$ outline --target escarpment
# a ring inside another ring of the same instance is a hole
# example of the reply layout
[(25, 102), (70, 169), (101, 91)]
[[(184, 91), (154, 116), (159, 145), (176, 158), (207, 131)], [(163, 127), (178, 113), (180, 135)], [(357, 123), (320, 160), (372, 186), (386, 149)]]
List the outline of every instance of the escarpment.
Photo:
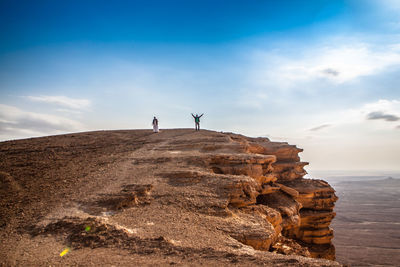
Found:
[[(274, 229), (278, 229), (271, 243), (271, 246), (277, 241), (276, 237), (282, 234), (287, 240), (291, 239), (298, 242), (307, 249), (312, 257), (335, 260), (335, 250), (331, 240), (333, 236), (333, 230), (328, 227), (335, 215), (333, 211), (335, 201), (338, 199), (333, 188), (326, 181), (302, 178), (307, 172), (303, 169), (308, 163), (300, 161), (298, 154), (303, 150), (283, 142), (272, 142), (265, 138), (246, 138), (242, 136), (230, 134), (230, 137), (241, 144), (246, 152), (253, 156), (254, 160), (246, 160), (248, 171), (243, 173), (254, 178), (258, 183), (256, 205), (265, 206), (278, 211), (282, 219), (278, 227), (274, 224)], [(274, 156), (269, 162), (260, 160), (260, 155)], [(227, 171), (222, 173), (238, 174), (228, 167), (234, 160), (229, 163), (225, 163)], [(293, 248), (292, 253), (308, 254)], [(259, 249), (264, 249), (265, 247), (253, 246)], [(222, 166), (217, 170), (225, 170)], [(244, 207), (249, 204), (242, 202)]]
[[(306, 162), (301, 162), (299, 155), (301, 149), (283, 142), (272, 142), (266, 138), (251, 138), (231, 133), (223, 133), (204, 130), (174, 129), (153, 133), (149, 130), (91, 132), (6, 142), (0, 143), (0, 177), (5, 183), (0, 189), (3, 197), (0, 202), (1, 216), (0, 232), (3, 242), (0, 246), (0, 258), (7, 259), (4, 265), (85, 265), (88, 248), (92, 257), (89, 265), (115, 264), (128, 265), (135, 261), (138, 265), (200, 264), (206, 265), (331, 266), (341, 266), (335, 260), (335, 249), (331, 242), (333, 233), (329, 226), (335, 215), (333, 208), (337, 198), (332, 187), (322, 180), (304, 179)], [(66, 256), (60, 257), (60, 248), (72, 248)]]
[[(162, 162), (178, 163), (173, 173), (160, 173), (161, 177), (168, 177), (172, 181), (200, 189), (213, 188), (219, 199), (218, 205), (213, 199), (211, 207), (206, 204), (208, 214), (223, 214), (227, 216), (226, 225), (217, 227), (239, 241), (256, 249), (260, 250), (330, 259), (335, 260), (335, 251), (331, 241), (334, 232), (328, 227), (335, 215), (333, 211), (334, 203), (337, 199), (333, 189), (325, 181), (302, 178), (306, 173), (304, 167), (309, 163), (300, 161), (299, 153), (303, 150), (283, 142), (272, 142), (266, 138), (250, 138), (235, 134), (214, 133), (211, 137), (199, 134), (196, 139), (186, 140), (183, 136), (178, 140), (163, 145), (156, 150), (169, 151), (169, 156), (159, 157)], [(187, 169), (194, 169), (198, 171), (188, 173)], [(205, 211), (204, 207), (198, 207), (198, 211)], [(142, 162), (150, 161), (142, 158)]]

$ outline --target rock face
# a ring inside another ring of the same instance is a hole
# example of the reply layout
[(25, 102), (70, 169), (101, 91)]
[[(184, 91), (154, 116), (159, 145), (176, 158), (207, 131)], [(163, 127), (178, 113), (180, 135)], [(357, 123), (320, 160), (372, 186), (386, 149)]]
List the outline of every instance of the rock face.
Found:
[[(267, 206), (279, 212), (282, 218), (282, 222), (278, 228), (282, 230), (281, 233), (287, 240), (288, 238), (297, 241), (309, 250), (310, 256), (318, 258), (335, 259), (335, 249), (331, 241), (333, 237), (333, 230), (328, 227), (336, 214), (333, 212), (334, 204), (338, 199), (333, 188), (326, 182), (321, 180), (305, 179), (303, 177), (306, 173), (303, 168), (309, 163), (300, 161), (298, 153), (303, 151), (294, 146), (281, 142), (272, 142), (265, 138), (247, 138), (236, 135), (231, 135), (232, 138), (240, 142), (248, 153), (259, 155), (259, 154), (275, 156), (275, 160), (267, 164), (257, 167), (262, 169), (262, 176), (260, 171), (252, 175), (246, 174), (255, 178), (263, 189), (258, 191), (257, 202), (258, 205)], [(277, 239), (273, 239), (273, 245)], [(277, 232), (275, 236), (280, 236)], [(303, 251), (298, 254), (304, 254)]]
[[(6, 259), (5, 265), (42, 265), (50, 263), (81, 264), (79, 260), (85, 248), (92, 248), (97, 258), (92, 265), (103, 264), (105, 259), (110, 260), (114, 259), (121, 264), (134, 260), (138, 263), (168, 264), (175, 263), (187, 264), (192, 263), (212, 265), (218, 264), (316, 266), (339, 266), (337, 262), (309, 258), (335, 259), (335, 251), (331, 241), (333, 233), (329, 226), (335, 215), (333, 208), (337, 198), (331, 186), (322, 180), (304, 179), (306, 163), (299, 160), (301, 149), (283, 142), (272, 142), (266, 138), (249, 138), (238, 134), (179, 129), (162, 131), (156, 135), (149, 131), (118, 131), (85, 133), (0, 143), (0, 176), (2, 180), (1, 221), (1, 238), (8, 241), (0, 246), (0, 258)], [(51, 251), (55, 248), (69, 245), (75, 249), (65, 261), (55, 261)], [(116, 250), (129, 251), (125, 256), (116, 255)], [(31, 257), (40, 250), (40, 258)], [(141, 251), (147, 251), (144, 256)]]
[(303, 241), (309, 249), (312, 256), (315, 257), (321, 257), (334, 260), (335, 258), (335, 249), (331, 242), (333, 235), (333, 230), (328, 227), (335, 215), (333, 211), (335, 201), (338, 199), (333, 188), (329, 186), (329, 184), (321, 180), (298, 179), (287, 183), (287, 185), (299, 192), (299, 196), (297, 200), (302, 206), (300, 213), (301, 220), (300, 227), (288, 230), (284, 235), (292, 238)]

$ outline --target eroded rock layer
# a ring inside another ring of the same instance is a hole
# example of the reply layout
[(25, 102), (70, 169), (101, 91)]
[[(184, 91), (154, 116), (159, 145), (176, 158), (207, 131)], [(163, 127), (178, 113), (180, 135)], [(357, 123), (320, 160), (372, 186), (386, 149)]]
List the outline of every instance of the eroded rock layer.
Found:
[[(248, 138), (238, 135), (231, 135), (231, 138), (240, 142), (248, 153), (253, 154), (274, 155), (276, 160), (266, 167), (263, 168), (262, 176), (255, 177), (263, 189), (258, 191), (257, 204), (270, 207), (279, 212), (282, 218), (282, 221), (279, 228), (285, 237), (299, 242), (308, 249), (312, 257), (324, 258), (334, 260), (335, 258), (335, 250), (331, 241), (333, 237), (333, 231), (329, 226), (335, 215), (333, 211), (334, 204), (338, 199), (333, 188), (326, 182), (322, 180), (304, 179), (303, 177), (306, 173), (304, 168), (308, 163), (300, 161), (299, 153), (303, 150), (283, 142), (272, 142), (265, 138)], [(261, 177), (270, 177), (264, 182)], [(298, 250), (299, 254), (304, 253)]]
[[(3, 196), (1, 200), (0, 232), (2, 240), (7, 240), (0, 247), (0, 258), (8, 259), (4, 265), (71, 265), (82, 264), (78, 257), (85, 257), (84, 248), (92, 248), (91, 254), (102, 261), (94, 260), (93, 265), (103, 264), (107, 260), (115, 259), (120, 263), (132, 261), (160, 265), (179, 263), (183, 264), (228, 265), (235, 263), (243, 265), (339, 266), (335, 262), (313, 259), (307, 257), (335, 259), (335, 251), (331, 241), (333, 233), (329, 226), (335, 215), (333, 208), (337, 198), (332, 187), (322, 180), (304, 179), (306, 162), (301, 162), (299, 154), (302, 150), (284, 142), (272, 142), (266, 138), (251, 138), (236, 134), (178, 129), (161, 131), (158, 135), (146, 130), (84, 133), (0, 143), (0, 175), (3, 185), (0, 189)], [(55, 259), (59, 252), (53, 250), (69, 246), (73, 249), (67, 258)], [(148, 251), (148, 256), (142, 255), (143, 251)], [(40, 253), (40, 257), (28, 256)], [(187, 261), (181, 255), (187, 255)]]
[[(283, 142), (272, 142), (266, 138), (250, 138), (235, 134), (225, 134), (215, 138), (215, 143), (210, 144), (210, 140), (203, 137), (194, 142), (203, 146), (190, 146), (182, 140), (178, 141), (179, 147), (185, 151), (192, 150), (196, 147), (201, 153), (180, 156), (186, 157), (188, 163), (202, 169), (202, 174), (189, 173), (185, 172), (168, 174), (176, 179), (185, 179), (192, 181), (196, 178), (200, 181), (209, 180), (210, 173), (217, 175), (219, 186), (223, 187), (228, 200), (226, 208), (230, 212), (243, 219), (241, 224), (237, 224), (234, 228), (230, 227), (220, 227), (239, 241), (260, 250), (268, 250), (280, 252), (289, 250), (291, 254), (308, 255), (320, 258), (335, 259), (335, 252), (332, 243), (333, 231), (328, 227), (335, 215), (333, 211), (334, 204), (337, 198), (332, 187), (322, 180), (304, 179), (305, 172), (304, 167), (309, 163), (300, 161), (299, 153), (303, 150)], [(258, 221), (257, 226), (249, 225), (245, 214), (250, 214), (254, 221)], [(284, 243), (287, 249), (277, 248)], [(173, 147), (163, 146), (164, 151)]]

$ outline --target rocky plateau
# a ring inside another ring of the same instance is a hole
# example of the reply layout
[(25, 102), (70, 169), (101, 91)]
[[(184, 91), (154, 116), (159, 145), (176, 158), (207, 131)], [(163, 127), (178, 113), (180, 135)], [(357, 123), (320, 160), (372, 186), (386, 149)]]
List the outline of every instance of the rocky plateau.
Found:
[(299, 153), (303, 150), (284, 142), (273, 142), (266, 138), (251, 138), (236, 134), (203, 130), (197, 132), (190, 129), (172, 129), (154, 133), (149, 130), (129, 130), (89, 132), (10, 141), (0, 143), (0, 177), (1, 181), (0, 220), (0, 261), (3, 266), (86, 265), (91, 266), (180, 265), (342, 266), (335, 261), (335, 249), (332, 243), (333, 231), (329, 226), (334, 217), (335, 191), (325, 180), (304, 179), (306, 162), (301, 162)]

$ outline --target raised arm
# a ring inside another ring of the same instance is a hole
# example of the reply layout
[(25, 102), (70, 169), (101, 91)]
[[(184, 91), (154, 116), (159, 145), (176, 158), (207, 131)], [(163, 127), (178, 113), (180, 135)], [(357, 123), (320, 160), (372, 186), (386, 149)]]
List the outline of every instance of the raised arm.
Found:
[(200, 118), (205, 114), (202, 114), (198, 117)]
[(192, 117), (194, 118), (196, 117), (192, 114), (194, 113), (191, 113)]

